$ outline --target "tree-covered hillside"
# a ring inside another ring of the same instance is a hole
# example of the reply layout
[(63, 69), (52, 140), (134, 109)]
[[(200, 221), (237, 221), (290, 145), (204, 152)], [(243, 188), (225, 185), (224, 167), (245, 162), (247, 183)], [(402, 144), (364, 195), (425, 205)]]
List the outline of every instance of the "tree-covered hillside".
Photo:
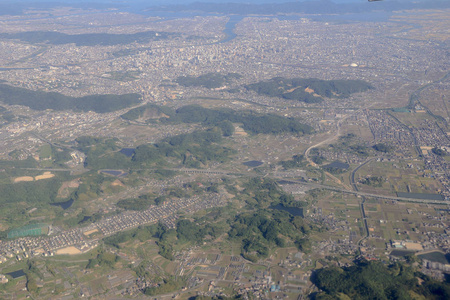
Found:
[[(420, 273), (416, 273), (412, 267), (397, 263), (389, 266), (387, 266), (380, 262), (362, 262), (354, 266), (343, 268), (333, 267), (321, 269), (316, 271), (313, 277), (313, 281), (323, 292), (318, 294), (314, 299), (387, 299), (450, 299), (450, 284), (437, 282)], [(418, 277), (422, 281), (419, 285)]]
[(207, 73), (197, 77), (193, 76), (182, 76), (178, 77), (175, 81), (179, 84), (186, 87), (192, 87), (190, 86), (198, 87), (200, 86), (211, 89), (215, 88), (219, 88), (229, 84), (242, 77), (240, 74), (234, 73), (229, 73), (225, 75), (218, 73)]
[(0, 84), (0, 101), (9, 105), (23, 105), (35, 110), (41, 110), (52, 109), (57, 111), (70, 110), (87, 112), (88, 111), (93, 111), (99, 113), (104, 113), (111, 112), (126, 108), (139, 103), (140, 101), (140, 95), (136, 94), (112, 95), (113, 94), (103, 95), (93, 95), (76, 98), (53, 92), (34, 91), (18, 87), (14, 87), (6, 84)]
[(232, 134), (232, 129), (229, 122), (242, 124), (245, 131), (254, 134), (262, 133), (267, 134), (292, 133), (297, 134), (310, 134), (313, 130), (311, 126), (301, 123), (296, 119), (284, 117), (272, 114), (258, 114), (251, 111), (236, 111), (229, 109), (210, 109), (202, 107), (198, 105), (189, 105), (181, 107), (175, 111), (167, 107), (159, 107), (152, 105), (139, 107), (131, 110), (121, 117), (127, 120), (135, 120), (149, 114), (149, 111), (153, 111), (153, 115), (158, 114), (164, 114), (164, 118), (160, 118), (161, 122), (178, 123), (201, 123), (207, 126), (216, 126), (222, 129), (223, 133), (227, 132)]
[(357, 92), (363, 92), (373, 87), (370, 84), (361, 80), (323, 80), (312, 78), (305, 79), (299, 78), (288, 79), (286, 78), (278, 77), (270, 80), (256, 83), (244, 86), (249, 90), (272, 97), (279, 97), (290, 100), (296, 100), (307, 103), (318, 103), (323, 101), (323, 97), (332, 98), (338, 98), (347, 97), (351, 94)]
[(132, 121), (133, 120), (144, 119), (144, 120), (148, 119), (152, 119), (171, 116), (175, 114), (174, 110), (168, 107), (163, 106), (159, 106), (155, 104), (147, 104), (132, 109), (127, 112), (120, 117), (124, 119)]

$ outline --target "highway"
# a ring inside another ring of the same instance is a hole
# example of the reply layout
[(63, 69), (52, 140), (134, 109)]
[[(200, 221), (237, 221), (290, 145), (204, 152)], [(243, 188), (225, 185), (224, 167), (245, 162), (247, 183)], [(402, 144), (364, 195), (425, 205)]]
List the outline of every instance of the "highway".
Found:
[(284, 181), (310, 186), (316, 188), (320, 188), (354, 195), (364, 197), (373, 197), (373, 198), (389, 200), (405, 202), (412, 202), (426, 204), (435, 204), (450, 205), (450, 201), (438, 200), (426, 200), (417, 198), (413, 198), (399, 197), (374, 194), (350, 190), (343, 189), (327, 185), (312, 183), (294, 180), (283, 179)]
[[(171, 169), (169, 170), (179, 171), (184, 173), (191, 174), (201, 173), (214, 175), (233, 176), (261, 177), (263, 176), (275, 180), (284, 180), (282, 181), (298, 184), (309, 186), (314, 188), (318, 188), (356, 195), (356, 196), (367, 197), (371, 197), (379, 199), (407, 202), (413, 202), (427, 204), (437, 204), (450, 205), (450, 201), (440, 200), (429, 200), (417, 198), (411, 198), (390, 196), (361, 192), (359, 190), (349, 189), (345, 189), (333, 186), (321, 184), (302, 181), (293, 179), (289, 179), (278, 177), (272, 176), (268, 173), (264, 174), (258, 174), (249, 172), (247, 173), (232, 173), (228, 171), (224, 170), (203, 170), (183, 168), (184, 169)], [(372, 158), (367, 160), (353, 171), (351, 175), (351, 182), (356, 186), (354, 182), (354, 176), (357, 170), (374, 159), (376, 158)]]
[[(361, 247), (363, 240), (369, 237), (370, 233), (369, 234), (369, 229), (365, 212), (364, 204), (366, 200), (366, 196), (362, 196), (362, 200), (360, 203), (360, 208), (362, 220), (365, 228), (365, 233), (366, 235), (359, 240), (357, 244)], [(358, 192), (358, 188), (355, 182), (355, 175), (358, 170), (365, 165), (372, 161), (374, 158), (367, 160), (352, 171), (350, 175), (350, 183), (355, 192)]]

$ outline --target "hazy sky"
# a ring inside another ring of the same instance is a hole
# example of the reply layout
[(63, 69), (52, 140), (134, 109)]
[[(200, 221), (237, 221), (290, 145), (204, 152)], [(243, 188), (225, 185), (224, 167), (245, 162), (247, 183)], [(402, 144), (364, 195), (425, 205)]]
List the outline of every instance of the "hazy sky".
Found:
[[(212, 2), (219, 3), (223, 2), (246, 3), (274, 3), (293, 2), (316, 1), (324, 1), (322, 0), (260, 0), (199, 0), (0, 0), (0, 3), (23, 2), (61, 2), (88, 2), (111, 3), (129, 3), (136, 2), (145, 3), (151, 5), (157, 3), (181, 3), (204, 2)], [(335, 3), (362, 2), (367, 2), (367, 0), (329, 0)], [(386, 1), (407, 2), (411, 2), (414, 0), (384, 0)]]

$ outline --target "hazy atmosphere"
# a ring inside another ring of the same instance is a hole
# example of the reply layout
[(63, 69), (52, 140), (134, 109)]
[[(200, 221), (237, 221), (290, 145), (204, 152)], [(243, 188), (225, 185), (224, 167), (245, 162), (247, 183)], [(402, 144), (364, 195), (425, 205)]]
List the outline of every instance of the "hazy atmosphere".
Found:
[(272, 299), (450, 299), (450, 1), (365, 0), (255, 1), (14, 1), (0, 0), (0, 299)]

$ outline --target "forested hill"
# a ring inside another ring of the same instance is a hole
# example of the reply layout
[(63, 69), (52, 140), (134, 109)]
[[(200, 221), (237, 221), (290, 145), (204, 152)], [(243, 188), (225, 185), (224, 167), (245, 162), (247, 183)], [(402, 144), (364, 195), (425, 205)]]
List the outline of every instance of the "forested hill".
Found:
[(101, 33), (79, 34), (70, 35), (63, 33), (51, 31), (48, 32), (44, 31), (29, 31), (31, 32), (8, 33), (1, 33), (0, 38), (9, 39), (19, 39), (19, 40), (31, 43), (44, 43), (56, 45), (74, 43), (78, 46), (93, 46), (102, 45), (106, 46), (119, 45), (124, 45), (136, 42), (140, 43), (165, 39), (180, 35), (173, 33), (158, 32), (150, 31), (140, 32), (132, 34), (113, 34)]
[(208, 74), (201, 75), (197, 77), (191, 76), (182, 76), (178, 77), (175, 81), (179, 84), (186, 87), (196, 87), (200, 86), (211, 89), (216, 88), (220, 88), (231, 83), (232, 83), (238, 79), (242, 78), (242, 75), (235, 73), (229, 73), (225, 75), (218, 73), (206, 73)]
[(256, 83), (245, 86), (248, 90), (255, 91), (260, 94), (266, 95), (272, 97), (279, 97), (290, 100), (296, 100), (308, 103), (318, 103), (323, 101), (322, 97), (333, 98), (342, 98), (350, 96), (353, 93), (366, 91), (373, 87), (368, 83), (361, 80), (323, 80), (312, 78), (303, 79), (301, 78), (286, 79), (288, 78), (277, 77), (270, 80)]
[(181, 107), (176, 110), (167, 107), (152, 105), (146, 105), (130, 110), (121, 117), (127, 120), (136, 120), (152, 114), (164, 113), (164, 117), (160, 119), (161, 122), (176, 123), (200, 123), (207, 126), (211, 125), (220, 127), (225, 132), (232, 134), (234, 128), (231, 123), (241, 123), (244, 130), (249, 133), (256, 134), (262, 133), (267, 134), (292, 133), (299, 134), (309, 134), (313, 132), (313, 128), (306, 124), (301, 123), (297, 120), (292, 118), (288, 118), (272, 114), (258, 114), (251, 111), (236, 111), (229, 109), (210, 109), (202, 107), (198, 105), (189, 105)]
[[(390, 266), (386, 266), (380, 262), (361, 262), (355, 266), (343, 268), (332, 267), (321, 269), (316, 271), (313, 277), (313, 281), (323, 292), (316, 295), (315, 299), (406, 299), (450, 299), (450, 284), (435, 281), (423, 274), (416, 272), (413, 268), (406, 265), (396, 263)], [(418, 277), (421, 281), (420, 285)]]
[(35, 110), (41, 110), (52, 109), (58, 111), (69, 110), (86, 112), (89, 111), (93, 111), (99, 113), (104, 113), (111, 112), (126, 108), (140, 103), (140, 95), (136, 94), (112, 95), (95, 95), (80, 97), (74, 97), (66, 96), (62, 94), (53, 92), (34, 91), (4, 84), (0, 84), (0, 102), (10, 105), (23, 105)]
[(130, 110), (120, 117), (126, 120), (151, 119), (159, 119), (159, 118), (172, 116), (176, 112), (172, 108), (161, 106), (154, 104), (146, 104), (141, 106), (134, 108)]

